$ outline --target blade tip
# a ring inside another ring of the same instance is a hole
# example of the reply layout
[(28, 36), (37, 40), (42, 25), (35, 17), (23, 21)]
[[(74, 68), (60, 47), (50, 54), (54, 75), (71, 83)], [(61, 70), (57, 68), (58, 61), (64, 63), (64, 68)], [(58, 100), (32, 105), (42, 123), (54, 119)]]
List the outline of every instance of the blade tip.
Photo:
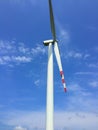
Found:
[(67, 92), (67, 90), (68, 89), (64, 88), (64, 92)]

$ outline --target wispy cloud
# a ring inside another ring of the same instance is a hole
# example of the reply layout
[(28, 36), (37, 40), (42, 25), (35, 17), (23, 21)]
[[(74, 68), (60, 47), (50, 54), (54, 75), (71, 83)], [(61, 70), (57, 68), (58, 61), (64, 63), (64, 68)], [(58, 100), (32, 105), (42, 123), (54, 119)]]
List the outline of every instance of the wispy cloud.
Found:
[(83, 56), (83, 54), (79, 52), (73, 51), (68, 51), (66, 55), (65, 54), (65, 58), (74, 58), (81, 59)]
[(98, 81), (90, 81), (89, 84), (90, 86), (96, 88), (97, 87), (98, 89)]
[(59, 38), (61, 42), (65, 42), (66, 43), (67, 42), (68, 43), (70, 39), (68, 32), (69, 31), (67, 31), (62, 28), (60, 28), (59, 31)]
[(15, 45), (15, 41), (6, 41), (0, 40), (0, 55), (3, 54), (11, 53), (15, 53), (16, 49)]
[(57, 37), (58, 35), (58, 39), (60, 43), (60, 45), (63, 44), (63, 48), (65, 46), (67, 46), (67, 45), (70, 41), (70, 37), (69, 30), (62, 26), (62, 24), (58, 21), (60, 20), (56, 20), (57, 28), (58, 32)]
[(17, 63), (18, 64), (23, 63), (27, 63), (32, 61), (32, 58), (24, 56), (1, 56), (0, 59), (0, 64), (2, 65), (6, 65), (12, 63)]
[(38, 45), (38, 43), (36, 47), (31, 49), (31, 53), (34, 55), (43, 54), (47, 53), (46, 52), (45, 48), (40, 45)]
[(13, 129), (16, 130), (26, 130), (28, 129), (20, 126), (17, 126)]
[(44, 55), (46, 51), (45, 48), (44, 48), (40, 45), (37, 44), (34, 48), (32, 48), (26, 47), (24, 43), (17, 43), (14, 41), (9, 42), (11, 41), (2, 41), (1, 39), (0, 44), (0, 65), (7, 65), (15, 63), (14, 64), (28, 63), (32, 61), (33, 59), (41, 54), (42, 55)]
[(85, 62), (87, 60), (92, 56), (90, 54), (85, 52), (84, 50), (84, 52), (80, 50), (74, 49), (66, 49), (65, 53), (64, 51), (63, 53), (64, 54), (62, 54), (65, 59), (77, 59)]
[[(59, 107), (60, 107), (60, 111), (62, 109), (64, 110), (71, 111), (82, 111), (86, 112), (84, 111), (93, 112), (98, 112), (97, 110), (98, 108), (97, 98), (98, 99), (97, 93), (95, 94), (92, 93), (92, 89), (96, 91), (96, 89), (95, 88), (91, 88), (89, 85), (88, 87), (89, 81), (86, 80), (84, 84), (83, 80), (82, 83), (77, 81), (75, 82), (69, 83), (67, 87), (68, 91), (66, 94), (68, 95), (66, 96), (65, 94), (65, 97), (61, 98), (60, 96), (61, 100), (60, 101), (63, 107), (64, 108), (61, 108), (57, 102), (56, 102), (57, 104), (55, 105), (58, 111)], [(61, 89), (60, 87), (60, 91), (61, 93)], [(86, 87), (85, 85), (86, 83)], [(96, 100), (95, 98), (96, 96)]]
[(86, 71), (88, 72), (76, 72), (75, 75), (98, 75), (98, 73), (96, 72)]
[(22, 63), (31, 62), (32, 58), (23, 56), (12, 56), (12, 60), (16, 62)]
[[(44, 0), (40, 0), (40, 2), (39, 2), (35, 0), (27, 0), (29, 1), (25, 0), (9, 0), (9, 2), (12, 6), (16, 5), (22, 9), (26, 10), (28, 8), (25, 8), (29, 5), (34, 6), (43, 6), (45, 2)], [(39, 4), (42, 3), (43, 2), (43, 4)]]
[(40, 84), (40, 80), (39, 79), (37, 80), (33, 83), (37, 86), (41, 85)]
[[(95, 94), (96, 93), (92, 93), (92, 91), (96, 91), (97, 85), (97, 83), (93, 83), (93, 84), (91, 82), (91, 86), (92, 85), (96, 85), (96, 88), (92, 87), (94, 88), (92, 88), (89, 84), (91, 81), (89, 83), (89, 80), (85, 80), (81, 78), (81, 80), (77, 78), (77, 80), (75, 81), (72, 79), (73, 82), (69, 82), (67, 85), (67, 89), (68, 91), (64, 97), (60, 99), (60, 103), (63, 105), (60, 106), (59, 105), (56, 101), (56, 106), (55, 104), (57, 111), (58, 109), (62, 110), (61, 109), (69, 111), (82, 111), (86, 112), (84, 111), (93, 112), (98, 112), (97, 110), (98, 108), (98, 104), (97, 100), (98, 98), (97, 93)], [(63, 94), (62, 90), (62, 87), (59, 88), (59, 91), (55, 91), (58, 92), (61, 94), (61, 91)], [(60, 83), (58, 82), (56, 86), (60, 86), (58, 84)], [(61, 106), (62, 106), (64, 107), (62, 108)]]
[[(77, 130), (80, 129), (93, 130), (91, 129), (97, 130), (98, 126), (98, 118), (96, 114), (96, 113), (80, 112), (76, 112), (72, 111), (74, 112), (64, 111), (56, 111), (54, 116), (55, 120), (55, 129), (62, 129), (62, 130), (66, 128), (69, 129)], [(13, 130), (27, 130), (24, 128), (28, 128), (29, 130), (36, 129), (34, 128), (41, 130), (41, 129), (45, 129), (45, 112), (36, 112), (30, 111), (32, 112), (24, 111), (14, 111), (10, 113), (9, 114), (9, 115), (6, 120), (2, 120), (3, 123), (8, 125), (11, 126), (18, 126)], [(19, 124), (20, 124), (20, 126), (16, 125)], [(21, 127), (21, 126), (25, 126), (26, 127)]]
[(98, 68), (98, 63), (92, 63), (88, 64), (88, 67), (94, 68)]
[(22, 1), (18, 0), (10, 0), (8, 1), (12, 4), (16, 4), (20, 6), (26, 6), (27, 2), (29, 3), (33, 3), (31, 4), (34, 5), (37, 3), (35, 0), (27, 0), (29, 1), (25, 0), (20, 0)]
[(24, 47), (24, 44), (22, 44), (22, 45), (18, 47), (19, 51), (24, 54), (29, 54), (30, 52), (29, 53), (30, 49), (31, 48)]

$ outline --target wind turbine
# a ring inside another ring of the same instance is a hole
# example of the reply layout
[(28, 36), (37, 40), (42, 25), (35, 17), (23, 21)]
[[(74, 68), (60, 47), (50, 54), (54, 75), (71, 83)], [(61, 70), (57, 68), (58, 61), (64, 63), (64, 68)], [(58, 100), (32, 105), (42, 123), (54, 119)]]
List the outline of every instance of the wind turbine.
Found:
[(62, 67), (61, 59), (59, 50), (58, 46), (58, 42), (56, 36), (55, 26), (53, 13), (52, 4), (51, 0), (48, 0), (49, 4), (50, 18), (51, 30), (53, 39), (52, 40), (48, 40), (44, 41), (44, 45), (47, 46), (48, 46), (48, 61), (47, 76), (47, 92), (46, 107), (46, 130), (54, 130), (54, 113), (53, 115), (54, 111), (54, 89), (53, 85), (54, 87), (53, 80), (53, 49), (54, 47), (54, 51), (56, 58), (60, 73), (64, 89), (65, 93), (66, 91), (66, 85), (64, 77), (64, 75)]

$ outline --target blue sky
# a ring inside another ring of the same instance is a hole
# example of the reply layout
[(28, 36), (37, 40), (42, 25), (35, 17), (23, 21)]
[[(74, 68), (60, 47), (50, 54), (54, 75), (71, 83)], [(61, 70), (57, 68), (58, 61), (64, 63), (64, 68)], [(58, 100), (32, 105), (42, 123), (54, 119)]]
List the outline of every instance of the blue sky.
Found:
[[(1, 0), (0, 3), (0, 129), (5, 130), (42, 130), (45, 126), (46, 92), (47, 66), (47, 52), (48, 48), (43, 45), (43, 41), (52, 38), (50, 28), (49, 17), (48, 0), (39, 0), (41, 1), (33, 0)], [(54, 96), (55, 104), (55, 130), (61, 129), (62, 130), (98, 130), (98, 37), (98, 0), (69, 0), (55, 1), (53, 0), (53, 3), (55, 20), (57, 36), (59, 43), (60, 52), (67, 85), (67, 93), (63, 93), (63, 87), (61, 81), (57, 64), (54, 55), (54, 90), (55, 98)]]

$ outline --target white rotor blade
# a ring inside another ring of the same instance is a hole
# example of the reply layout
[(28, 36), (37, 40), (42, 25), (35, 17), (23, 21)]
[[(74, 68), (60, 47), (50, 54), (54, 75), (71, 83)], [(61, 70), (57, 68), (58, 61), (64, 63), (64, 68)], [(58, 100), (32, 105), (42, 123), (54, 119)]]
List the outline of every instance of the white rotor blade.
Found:
[(62, 67), (61, 59), (59, 50), (57, 42), (55, 42), (54, 45), (54, 50), (57, 62), (59, 69), (62, 80), (62, 81), (64, 88), (65, 93), (66, 91), (66, 83), (64, 77), (64, 73)]
[(51, 30), (54, 41), (56, 40), (56, 36), (55, 25), (53, 12), (52, 4), (51, 0), (49, 0), (49, 6), (50, 14), (50, 18)]

